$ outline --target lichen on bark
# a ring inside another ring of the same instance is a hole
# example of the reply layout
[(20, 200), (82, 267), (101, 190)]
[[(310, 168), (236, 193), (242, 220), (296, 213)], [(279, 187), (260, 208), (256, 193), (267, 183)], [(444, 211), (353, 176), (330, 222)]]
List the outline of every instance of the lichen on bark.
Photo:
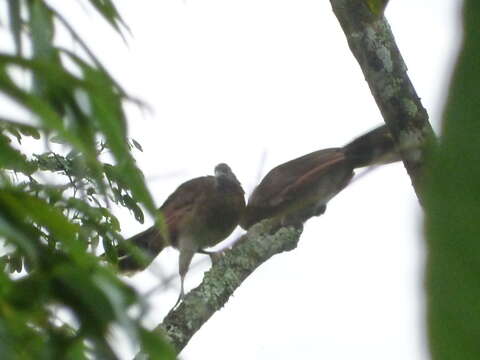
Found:
[(407, 68), (398, 48), (389, 25), (384, 16), (372, 13), (364, 1), (352, 0), (330, 0), (333, 10), (346, 36), (350, 49), (357, 60), (378, 106), (386, 123), (393, 135), (420, 202), (422, 202), (422, 189), (425, 153), (429, 144), (433, 142), (435, 138), (429, 121), (427, 112), (423, 106), (407, 74)]

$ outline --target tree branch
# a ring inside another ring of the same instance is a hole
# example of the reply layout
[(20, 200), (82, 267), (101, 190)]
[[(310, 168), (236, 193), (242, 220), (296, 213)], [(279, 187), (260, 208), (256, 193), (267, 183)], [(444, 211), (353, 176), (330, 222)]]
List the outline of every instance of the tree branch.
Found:
[[(185, 347), (190, 339), (215, 312), (223, 307), (233, 293), (255, 269), (274, 255), (286, 251), (293, 250), (297, 246), (302, 230), (294, 227), (282, 227), (274, 231), (277, 225), (271, 220), (265, 220), (253, 226), (231, 249), (224, 252), (222, 257), (214, 263), (210, 270), (206, 272), (202, 283), (186, 295), (184, 299), (176, 309), (171, 310), (160, 325), (154, 330), (162, 333), (171, 343), (178, 353)], [(134, 359), (145, 359), (141, 353)]]
[(377, 16), (370, 11), (364, 1), (354, 0), (330, 0), (333, 10), (346, 36), (350, 49), (357, 60), (378, 106), (387, 125), (391, 131), (417, 195), (422, 204), (422, 188), (424, 168), (425, 151), (428, 143), (433, 142), (435, 137), (428, 119), (428, 115), (421, 102), (407, 74), (407, 68), (397, 47), (389, 25), (383, 15)]

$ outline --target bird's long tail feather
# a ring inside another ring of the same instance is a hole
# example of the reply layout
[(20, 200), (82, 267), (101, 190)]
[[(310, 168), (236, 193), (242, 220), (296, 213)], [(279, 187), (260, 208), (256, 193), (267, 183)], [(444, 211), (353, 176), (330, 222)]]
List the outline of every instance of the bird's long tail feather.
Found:
[(118, 266), (121, 271), (139, 271), (145, 269), (162, 250), (167, 246), (166, 242), (157, 227), (153, 226), (140, 233), (135, 235), (122, 244), (122, 246), (119, 252), (119, 261)]
[(396, 148), (391, 134), (386, 125), (383, 125), (354, 139), (343, 148), (348, 159), (352, 161), (354, 168), (369, 166), (377, 164), (385, 164), (401, 160), (399, 154)]

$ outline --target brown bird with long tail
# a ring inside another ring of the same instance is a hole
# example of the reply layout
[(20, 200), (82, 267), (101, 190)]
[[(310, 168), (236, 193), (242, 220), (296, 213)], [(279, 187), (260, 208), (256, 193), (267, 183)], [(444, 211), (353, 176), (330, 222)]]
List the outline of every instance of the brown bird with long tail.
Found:
[(381, 126), (357, 138), (342, 148), (331, 148), (313, 152), (280, 165), (271, 170), (254, 190), (249, 198), (247, 206), (240, 220), (240, 225), (245, 229), (266, 218), (276, 218), (281, 225), (293, 224), (298, 226), (313, 215), (320, 215), (325, 211), (327, 202), (338, 193), (347, 186), (354, 174), (354, 169), (379, 163), (387, 163), (399, 160), (392, 137), (386, 126)]
[(153, 226), (127, 240), (134, 244), (145, 252), (148, 261), (141, 261), (130, 253), (123, 252), (119, 258), (119, 267), (121, 271), (143, 270), (166, 246), (173, 246), (179, 250), (179, 271), (181, 279), (181, 291), (179, 301), (184, 295), (184, 280), (194, 254), (217, 244), (230, 235), (237, 225), (245, 206), (244, 192), (240, 183), (228, 165), (221, 163), (215, 167), (215, 176), (205, 176), (192, 179), (179, 186), (167, 199), (159, 209), (163, 215), (166, 225), (166, 236), (162, 236), (157, 227)]

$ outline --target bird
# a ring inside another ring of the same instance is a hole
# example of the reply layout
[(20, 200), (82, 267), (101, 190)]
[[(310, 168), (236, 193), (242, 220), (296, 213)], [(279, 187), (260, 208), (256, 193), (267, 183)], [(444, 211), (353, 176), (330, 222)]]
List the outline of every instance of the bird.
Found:
[(237, 226), (241, 215), (246, 205), (242, 186), (228, 165), (220, 162), (214, 169), (214, 176), (204, 176), (195, 178), (183, 183), (170, 195), (159, 209), (163, 216), (166, 226), (166, 231), (161, 232), (158, 227), (153, 226), (127, 240), (128, 245), (133, 244), (143, 251), (147, 258), (146, 262), (127, 251), (120, 251), (118, 264), (120, 271), (126, 271), (130, 272), (143, 270), (166, 246), (171, 246), (179, 250), (179, 271), (181, 282), (181, 291), (175, 307), (184, 296), (184, 280), (194, 254), (217, 244), (229, 236)]
[(397, 161), (400, 159), (395, 147), (393, 139), (387, 127), (383, 125), (355, 139), (343, 147), (325, 149), (313, 152), (279, 165), (271, 170), (261, 181), (249, 197), (247, 206), (239, 222), (240, 226), (246, 230), (263, 219), (270, 218), (276, 219), (281, 226), (292, 225), (299, 226), (312, 216), (319, 216), (325, 212), (327, 202), (347, 186), (354, 175), (355, 168)]

